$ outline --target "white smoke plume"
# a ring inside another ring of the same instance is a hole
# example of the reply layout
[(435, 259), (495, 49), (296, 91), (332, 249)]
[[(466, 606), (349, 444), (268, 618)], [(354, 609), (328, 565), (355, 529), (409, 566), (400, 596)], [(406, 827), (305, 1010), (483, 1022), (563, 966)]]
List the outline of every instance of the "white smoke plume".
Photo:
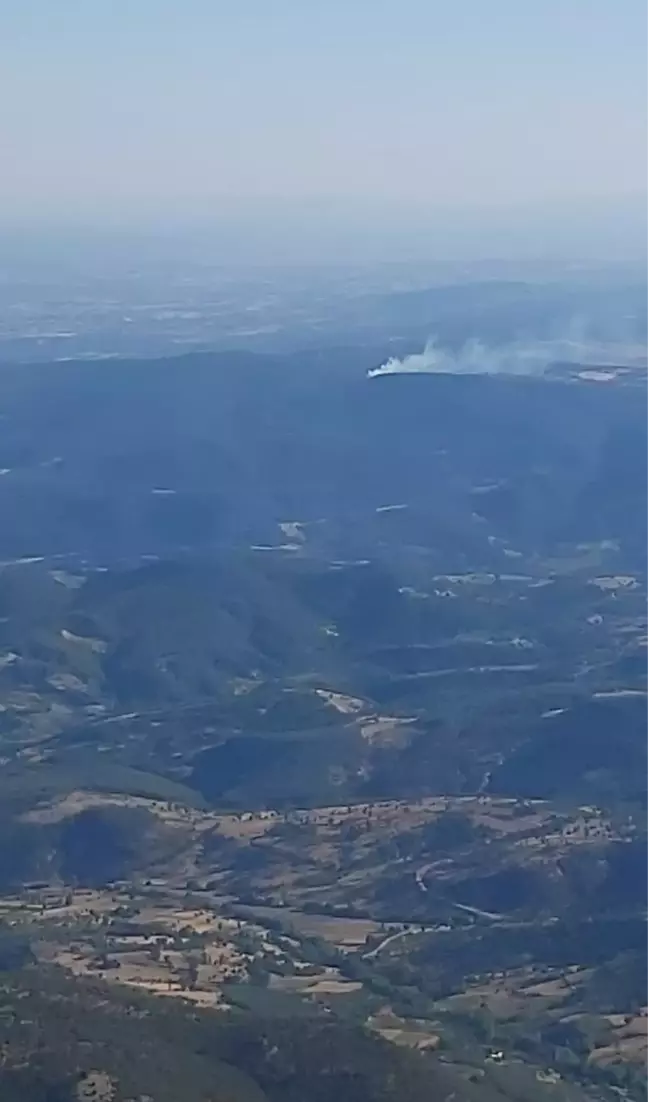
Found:
[(421, 353), (412, 354), (400, 359), (393, 356), (380, 366), (367, 372), (369, 377), (401, 373), (486, 374), (543, 375), (551, 365), (559, 363), (587, 366), (633, 367), (645, 362), (646, 350), (641, 346), (627, 344), (588, 342), (569, 338), (539, 341), (514, 341), (500, 346), (489, 346), (477, 339), (470, 340), (457, 350), (440, 347), (436, 338), (430, 338)]

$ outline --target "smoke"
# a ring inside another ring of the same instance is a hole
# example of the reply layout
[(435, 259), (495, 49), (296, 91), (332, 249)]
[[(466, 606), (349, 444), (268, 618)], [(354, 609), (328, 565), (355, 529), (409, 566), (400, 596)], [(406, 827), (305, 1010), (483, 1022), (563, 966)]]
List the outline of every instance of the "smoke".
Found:
[(367, 372), (369, 377), (398, 373), (487, 374), (502, 374), (542, 376), (552, 365), (560, 363), (584, 366), (597, 366), (632, 367), (645, 362), (645, 347), (618, 343), (588, 342), (571, 336), (559, 339), (531, 341), (515, 341), (495, 346), (489, 346), (477, 339), (470, 340), (457, 350), (440, 347), (436, 338), (429, 338), (422, 352), (409, 355), (401, 359), (393, 357), (380, 366)]

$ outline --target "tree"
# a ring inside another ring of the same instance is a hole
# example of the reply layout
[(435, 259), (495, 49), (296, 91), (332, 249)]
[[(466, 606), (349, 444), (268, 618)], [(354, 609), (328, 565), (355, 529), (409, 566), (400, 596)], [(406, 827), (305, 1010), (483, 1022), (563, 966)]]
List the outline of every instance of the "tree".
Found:
[(197, 962), (191, 958), (188, 962), (187, 972), (188, 974), (188, 985), (191, 990), (194, 990), (197, 984), (199, 975), (199, 971)]

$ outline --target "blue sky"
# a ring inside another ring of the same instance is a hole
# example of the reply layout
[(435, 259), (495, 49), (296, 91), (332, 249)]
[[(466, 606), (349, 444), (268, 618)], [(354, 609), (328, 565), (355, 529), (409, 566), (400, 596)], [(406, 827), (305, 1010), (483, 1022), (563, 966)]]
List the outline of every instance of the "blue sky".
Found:
[(406, 206), (423, 210), (585, 202), (636, 195), (645, 190), (645, 0), (0, 0), (0, 202), (8, 216), (172, 212), (189, 205), (207, 212), (222, 204), (267, 200), (299, 205), (317, 198), (364, 210)]

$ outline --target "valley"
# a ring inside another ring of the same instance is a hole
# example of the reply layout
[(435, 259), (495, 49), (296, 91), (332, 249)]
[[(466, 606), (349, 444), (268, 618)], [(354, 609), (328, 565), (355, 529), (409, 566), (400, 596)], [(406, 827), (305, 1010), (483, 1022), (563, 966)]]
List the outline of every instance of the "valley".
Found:
[[(0, 505), (13, 523), (0, 532), (0, 811), (0, 1039), (18, 1076), (33, 1020), (48, 1022), (39, 1050), (44, 1075), (54, 1075), (56, 1050), (78, 1053), (87, 1009), (97, 1029), (83, 1073), (130, 1084), (128, 1098), (142, 1095), (134, 1068), (113, 1063), (133, 1044), (147, 1054), (149, 1023), (197, 1086), (240, 1072), (236, 1097), (283, 1102), (285, 1083), (304, 1084), (299, 1068), (335, 1049), (340, 1072), (340, 1097), (364, 1101), (389, 1083), (408, 1083), (408, 1100), (427, 1097), (430, 1082), (475, 1102), (610, 1102), (641, 1097), (645, 1057), (646, 721), (645, 429), (633, 385), (494, 377), (367, 378), (239, 354), (234, 377), (230, 358), (197, 356), (175, 361), (10, 370), (0, 375), (2, 411)], [(101, 1046), (114, 1028), (119, 1034), (113, 1056)], [(274, 1057), (292, 1068), (283, 1079)]]

